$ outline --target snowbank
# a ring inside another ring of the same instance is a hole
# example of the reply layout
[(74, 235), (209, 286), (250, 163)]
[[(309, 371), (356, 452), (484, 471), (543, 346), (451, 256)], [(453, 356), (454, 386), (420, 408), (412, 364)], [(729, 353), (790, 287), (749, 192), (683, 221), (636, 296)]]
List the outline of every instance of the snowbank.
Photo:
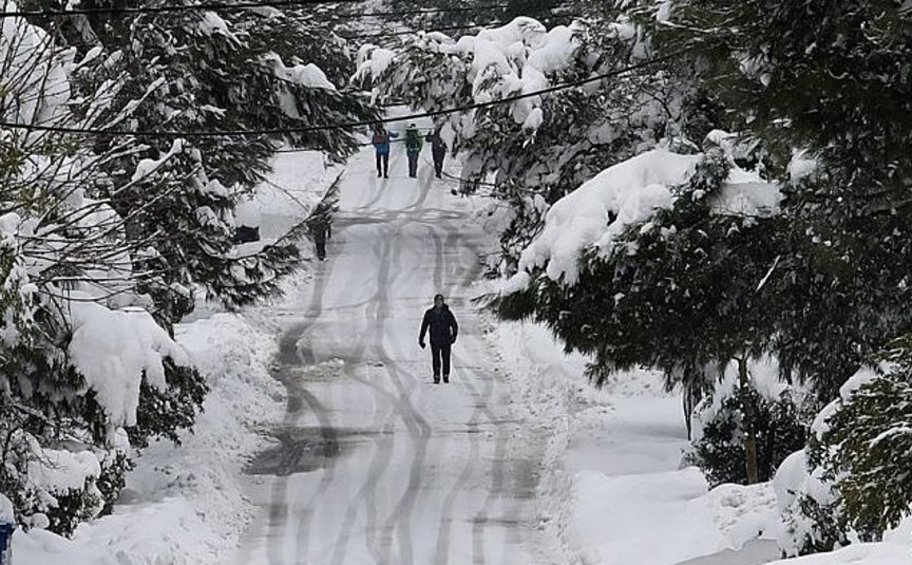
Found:
[(644, 563), (651, 565), (675, 565), (690, 559), (730, 552), (735, 556), (744, 546), (762, 538), (775, 553), (773, 539), (778, 530), (778, 513), (774, 490), (770, 483), (752, 486), (724, 485), (710, 491), (701, 473), (695, 467), (680, 468), (683, 451), (688, 446), (679, 397), (665, 393), (660, 375), (647, 371), (620, 372), (599, 391), (590, 386), (582, 375), (587, 359), (575, 354), (567, 355), (546, 329), (534, 324), (495, 323), (487, 335), (500, 355), (500, 368), (510, 381), (513, 412), (528, 430), (544, 430), (549, 438), (537, 493), (540, 529), (557, 539), (566, 563), (597, 565)]
[(771, 562), (769, 565), (895, 565), (902, 565), (912, 562), (912, 549), (908, 544), (888, 543), (870, 543), (852, 545), (836, 551)]
[(210, 318), (176, 326), (176, 339), (189, 353), (211, 388), (193, 433), (182, 435), (182, 445), (176, 448), (166, 440), (152, 444), (138, 460), (136, 469), (128, 476), (127, 485), (113, 514), (77, 528), (73, 542), (93, 547), (105, 548), (120, 561), (131, 565), (161, 563), (185, 564), (218, 563), (236, 544), (238, 537), (253, 515), (253, 509), (245, 500), (240, 475), (249, 454), (266, 446), (268, 441), (255, 430), (281, 418), (283, 408), (281, 387), (270, 375), (268, 367), (276, 346), (272, 336), (251, 325), (243, 316), (235, 314), (216, 314)]

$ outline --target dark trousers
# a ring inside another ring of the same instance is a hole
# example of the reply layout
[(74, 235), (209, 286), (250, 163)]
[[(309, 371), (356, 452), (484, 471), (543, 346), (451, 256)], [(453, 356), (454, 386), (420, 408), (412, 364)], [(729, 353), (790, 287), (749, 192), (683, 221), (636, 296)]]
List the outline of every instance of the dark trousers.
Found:
[(389, 154), (381, 154), (377, 153), (376, 156), (376, 164), (378, 175), (388, 176), (389, 158)]
[(326, 256), (326, 240), (325, 236), (316, 236), (315, 239), (315, 245), (318, 259), (323, 260)]
[(437, 344), (431, 343), (432, 364), (434, 379), (438, 380), (441, 373), (441, 362), (442, 364), (444, 377), (448, 379), (450, 372), (450, 362), (451, 344)]
[(418, 160), (419, 154), (416, 152), (407, 152), (409, 171), (409, 177), (417, 177), (417, 172)]
[(433, 157), (435, 172), (437, 178), (441, 178), (442, 174), (444, 160), (445, 156), (444, 150), (439, 152), (435, 151), (433, 153)]

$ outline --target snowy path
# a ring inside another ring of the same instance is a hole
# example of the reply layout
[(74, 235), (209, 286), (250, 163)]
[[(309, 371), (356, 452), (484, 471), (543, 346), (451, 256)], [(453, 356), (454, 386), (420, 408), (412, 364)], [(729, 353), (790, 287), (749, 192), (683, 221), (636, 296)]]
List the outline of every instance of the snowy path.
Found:
[[(376, 178), (370, 149), (353, 158), (343, 182), (339, 214), (328, 249), (329, 261), (318, 265), (315, 280), (301, 291), (297, 307), (275, 314), (287, 322), (276, 369), (289, 394), (284, 427), (277, 434), (282, 446), (256, 458), (252, 471), (258, 474), (252, 497), (263, 512), (244, 537), (236, 564), (521, 564), (545, 562), (533, 552), (532, 503), (538, 460), (512, 456), (511, 440), (518, 426), (509, 420), (507, 385), (491, 370), (495, 361), (468, 300), (473, 296), (468, 287), (479, 275), (477, 251), (484, 234), (468, 220), (467, 202), (449, 195), (449, 186), (433, 178), (431, 169), (422, 161), (418, 179), (407, 178), (401, 145), (392, 154), (389, 180)], [(444, 292), (460, 324), (451, 385), (431, 385), (429, 353), (416, 345), (420, 318), (437, 291)]]

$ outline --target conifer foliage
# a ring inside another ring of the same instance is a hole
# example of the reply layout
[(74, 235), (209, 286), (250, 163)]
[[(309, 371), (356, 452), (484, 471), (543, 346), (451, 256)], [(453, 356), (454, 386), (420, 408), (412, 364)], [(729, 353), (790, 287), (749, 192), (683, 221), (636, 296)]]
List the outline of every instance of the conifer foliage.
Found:
[[(255, 9), (222, 13), (202, 10), (163, 11), (125, 15), (115, 11), (49, 18), (0, 18), (0, 121), (19, 125), (0, 128), (0, 409), (0, 490), (13, 501), (18, 520), (65, 533), (109, 508), (118, 496), (137, 450), (160, 438), (179, 441), (201, 409), (208, 385), (172, 337), (173, 325), (192, 310), (199, 291), (234, 307), (276, 292), (279, 278), (296, 267), (301, 227), (277, 241), (234, 245), (234, 207), (268, 173), (270, 157), (281, 144), (323, 150), (330, 159), (341, 160), (358, 146), (353, 132), (340, 129), (306, 132), (293, 129), (374, 118), (365, 98), (330, 79), (348, 76), (351, 59), (340, 40), (325, 37), (312, 19), (299, 12)], [(3, 11), (65, 9), (64, 3), (36, 0), (3, 4)], [(83, 1), (81, 8), (166, 6), (175, 1), (125, 2)], [(288, 133), (211, 136), (195, 133), (277, 129)], [(89, 133), (28, 129), (29, 124)]]

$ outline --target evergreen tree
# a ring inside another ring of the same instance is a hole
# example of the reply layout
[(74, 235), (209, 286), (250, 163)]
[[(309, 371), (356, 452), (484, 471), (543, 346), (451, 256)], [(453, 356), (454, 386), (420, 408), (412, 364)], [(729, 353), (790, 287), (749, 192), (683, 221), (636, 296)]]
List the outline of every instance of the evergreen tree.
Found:
[(899, 3), (886, 1), (812, 2), (697, 2), (677, 0), (670, 5), (671, 24), (658, 36), (663, 49), (684, 51), (681, 67), (694, 75), (723, 107), (739, 109), (730, 116), (737, 129), (757, 136), (768, 150), (772, 170), (785, 181), (793, 147), (805, 150), (817, 161), (817, 174), (795, 179), (786, 187), (789, 245), (769, 283), (781, 298), (777, 350), (785, 372), (813, 380), (822, 398), (831, 399), (843, 381), (890, 339), (910, 331), (908, 272), (910, 268), (910, 213), (908, 196), (912, 167), (907, 147), (912, 135), (909, 64), (912, 47), (912, 26)]
[[(0, 488), (11, 498), (21, 521), (44, 515), (53, 531), (69, 533), (80, 521), (94, 517), (116, 500), (129, 464), (124, 433), (140, 445), (153, 436), (175, 437), (178, 430), (189, 427), (201, 406), (207, 385), (165, 331), (139, 309), (148, 302), (138, 290), (146, 273), (136, 270), (130, 258), (136, 248), (127, 235), (128, 222), (105, 201), (89, 196), (96, 187), (123, 188), (102, 171), (102, 163), (142, 150), (131, 142), (120, 143), (97, 153), (77, 136), (12, 128), (0, 130), (0, 278), (0, 315), (3, 337), (0, 341)], [(86, 72), (103, 62), (90, 55), (74, 62), (72, 51), (55, 45), (50, 35), (18, 18), (5, 19), (0, 38), (0, 117), (5, 122), (98, 128), (98, 114), (72, 115), (70, 79), (73, 73)], [(110, 102), (109, 93), (123, 86), (123, 76), (115, 76), (104, 87), (85, 96), (84, 105), (99, 108)], [(137, 209), (130, 215), (139, 222), (147, 219), (148, 209)], [(144, 101), (139, 97), (126, 105), (133, 109)], [(53, 478), (68, 477), (62, 485)]]
[[(323, 41), (307, 20), (253, 10), (224, 17), (192, 10), (125, 17), (112, 12), (29, 23), (20, 18), (4, 18), (0, 32), (0, 117), (1, 121), (103, 131), (133, 130), (141, 134), (75, 134), (0, 128), (0, 334), (0, 489), (12, 499), (19, 520), (47, 520), (50, 528), (63, 534), (109, 508), (118, 497), (135, 451), (158, 437), (179, 441), (181, 431), (192, 426), (208, 386), (170, 336), (171, 324), (191, 309), (196, 284), (234, 305), (274, 292), (277, 279), (295, 266), (294, 238), (305, 235), (303, 226), (251, 256), (233, 247), (233, 207), (268, 172), (268, 159), (280, 143), (323, 150), (338, 160), (356, 147), (354, 132), (338, 131), (231, 137), (158, 136), (157, 132), (297, 127), (374, 117), (361, 96), (331, 84), (321, 69), (304, 63), (317, 60), (341, 76), (347, 59), (339, 41)], [(305, 53), (307, 41), (317, 43), (307, 62), (288, 53)], [(22, 6), (27, 9), (63, 8), (46, 1)], [(87, 2), (89, 8), (124, 4)], [(54, 483), (54, 476), (68, 476), (67, 484)]]
[[(279, 143), (325, 151), (333, 159), (342, 159), (358, 146), (353, 132), (337, 129), (269, 135), (257, 134), (226, 137), (190, 137), (180, 140), (155, 135), (159, 130), (196, 131), (281, 129), (369, 120), (377, 116), (355, 91), (335, 87), (321, 68), (325, 66), (334, 77), (342, 77), (349, 60), (343, 44), (337, 39), (326, 40), (321, 28), (299, 8), (283, 14), (256, 10), (228, 11), (223, 15), (199, 10), (145, 13), (129, 19), (115, 13), (97, 15), (93, 30), (106, 51), (119, 53), (107, 72), (79, 76), (82, 88), (95, 88), (112, 73), (124, 73), (130, 80), (116, 96), (109, 113), (118, 112), (132, 95), (149, 90), (148, 101), (134, 112), (128, 125), (150, 136), (130, 136), (148, 148), (148, 157), (159, 160), (166, 154), (169, 159), (126, 190), (107, 195), (118, 212), (126, 216), (138, 208), (150, 207), (152, 221), (131, 224), (130, 235), (138, 240), (157, 233), (173, 234), (138, 259), (144, 269), (158, 274), (147, 280), (145, 290), (155, 300), (156, 316), (171, 324), (192, 310), (194, 285), (236, 307), (277, 291), (276, 281), (298, 263), (298, 251), (292, 239), (268, 246), (256, 255), (239, 255), (233, 245), (233, 206), (260, 181), (268, 170), (268, 160)], [(119, 185), (129, 180), (117, 174), (132, 170), (144, 155), (129, 155), (106, 166)], [(99, 143), (115, 144), (120, 137), (97, 139)], [(150, 1), (143, 6), (156, 6), (162, 2)]]
[(753, 430), (756, 436), (757, 480), (763, 482), (771, 480), (782, 461), (795, 451), (803, 448), (807, 441), (810, 415), (790, 387), (782, 387), (777, 396), (763, 394), (755, 387), (744, 388), (738, 382), (723, 382), (694, 409), (695, 422), (691, 448), (686, 456), (688, 462), (701, 468), (712, 486), (727, 483), (743, 484), (752, 482), (746, 465), (749, 431)]

